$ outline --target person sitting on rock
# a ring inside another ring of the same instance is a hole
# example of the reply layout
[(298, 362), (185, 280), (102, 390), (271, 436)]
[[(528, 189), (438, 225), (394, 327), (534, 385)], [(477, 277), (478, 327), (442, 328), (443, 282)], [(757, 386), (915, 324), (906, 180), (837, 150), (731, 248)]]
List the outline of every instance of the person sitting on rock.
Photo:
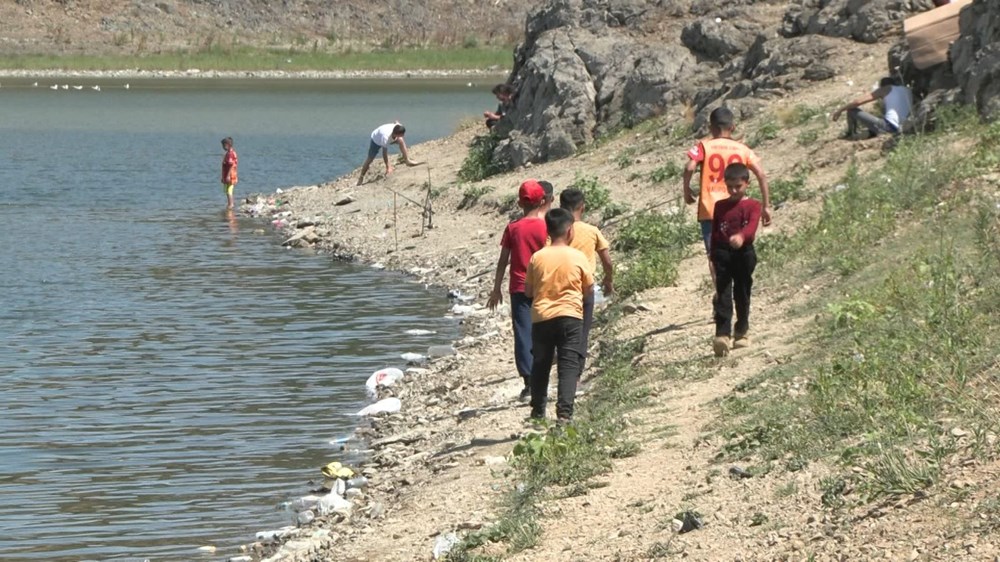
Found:
[[(912, 106), (912, 95), (910, 90), (891, 77), (885, 77), (880, 80), (879, 87), (872, 92), (856, 99), (835, 111), (831, 116), (834, 121), (838, 120), (842, 113), (847, 112), (847, 130), (844, 138), (852, 140), (860, 140), (877, 136), (882, 133), (900, 134), (902, 124), (910, 114)], [(882, 99), (885, 112), (881, 118), (861, 110), (859, 106)]]
[(508, 113), (515, 93), (513, 87), (507, 84), (498, 84), (491, 90), (499, 102), (496, 112), (485, 111), (483, 114), (486, 120), (485, 123), (487, 128), (491, 129), (504, 115)]

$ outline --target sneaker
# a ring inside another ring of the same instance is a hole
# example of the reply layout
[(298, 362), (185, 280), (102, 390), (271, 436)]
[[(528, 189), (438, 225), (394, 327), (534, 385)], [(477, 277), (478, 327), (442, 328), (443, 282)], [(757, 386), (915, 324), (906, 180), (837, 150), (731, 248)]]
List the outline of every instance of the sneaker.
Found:
[(531, 397), (531, 390), (529, 386), (525, 386), (520, 393), (518, 399), (521, 402), (526, 402), (530, 401)]
[(737, 334), (734, 336), (733, 349), (739, 349), (746, 348), (750, 347), (751, 343), (749, 336), (745, 334)]
[(729, 343), (729, 336), (716, 336), (713, 341), (713, 347), (714, 353), (716, 357), (723, 357), (728, 355), (730, 350)]

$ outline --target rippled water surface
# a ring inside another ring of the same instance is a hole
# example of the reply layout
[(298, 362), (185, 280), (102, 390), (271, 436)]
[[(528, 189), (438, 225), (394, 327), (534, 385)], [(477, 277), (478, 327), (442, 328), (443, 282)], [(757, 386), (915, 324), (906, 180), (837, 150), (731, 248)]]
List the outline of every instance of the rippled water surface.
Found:
[[(259, 530), (285, 525), (288, 517), (275, 506), (305, 491), (320, 466), (340, 455), (328, 441), (350, 432), (357, 420), (350, 415), (365, 404), (363, 382), (374, 369), (397, 364), (399, 352), (420, 351), (455, 336), (455, 323), (442, 317), (447, 305), (442, 296), (393, 275), (280, 248), (252, 219), (225, 216), (219, 183), (220, 137), (233, 135), (240, 158), (238, 194), (324, 181), (361, 163), (372, 127), (398, 118), (407, 125), (410, 144), (451, 133), (461, 118), (491, 106), (488, 91), (463, 84), (347, 82), (189, 82), (101, 83), (103, 89), (57, 90), (4, 80), (0, 93), (0, 343), (0, 560), (193, 560), (199, 546), (215, 545), (222, 560)], [(437, 335), (414, 337), (403, 334), (412, 327), (435, 330)]]

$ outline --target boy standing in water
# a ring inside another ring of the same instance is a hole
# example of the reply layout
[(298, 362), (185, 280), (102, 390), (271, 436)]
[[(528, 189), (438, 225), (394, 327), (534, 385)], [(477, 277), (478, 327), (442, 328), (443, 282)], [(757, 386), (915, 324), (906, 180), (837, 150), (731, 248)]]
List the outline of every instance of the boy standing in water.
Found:
[(533, 364), (531, 374), (531, 418), (540, 419), (545, 417), (548, 386), (554, 353), (558, 351), (557, 371), (558, 375), (556, 414), (560, 424), (572, 420), (577, 383), (582, 369), (583, 306), (585, 294), (592, 293), (594, 280), (591, 271), (592, 267), (583, 253), (571, 246), (575, 227), (573, 214), (560, 207), (546, 212), (545, 222), (551, 241), (550, 245), (537, 251), (530, 259), (525, 280), (525, 295), (532, 300), (531, 318)]
[(497, 263), (494, 287), (486, 305), (493, 311), (502, 300), (502, 282), (509, 262), (510, 276), (509, 291), (514, 337), (514, 350), (516, 369), (525, 383), (519, 397), (523, 402), (531, 396), (530, 378), (532, 373), (532, 299), (525, 294), (525, 281), (528, 264), (533, 254), (546, 245), (547, 232), (544, 211), (545, 191), (537, 180), (526, 180), (520, 185), (517, 202), (523, 213), (522, 218), (507, 224), (501, 242), (501, 252)]
[(222, 148), (226, 151), (222, 161), (222, 172), (221, 179), (227, 199), (227, 209), (234, 209), (234, 200), (233, 193), (234, 187), (238, 180), (237, 168), (238, 164), (238, 157), (233, 147), (233, 140), (230, 136), (221, 140)]
[[(698, 199), (698, 219), (706, 254), (710, 255), (711, 232), (714, 207), (717, 201), (729, 197), (724, 176), (725, 168), (734, 163), (744, 164), (756, 177), (760, 186), (763, 205), (761, 215), (765, 226), (770, 224), (769, 199), (769, 189), (766, 176), (755, 153), (749, 147), (732, 138), (735, 128), (734, 115), (727, 107), (718, 107), (710, 113), (710, 128), (711, 138), (701, 141), (687, 153), (689, 160), (683, 175), (683, 195), (686, 203), (693, 204), (696, 200), (690, 186), (694, 172), (700, 167), (700, 191)], [(710, 257), (709, 262), (710, 273), (714, 283), (717, 276)]]
[(361, 169), (357, 185), (362, 185), (363, 179), (371, 164), (381, 151), (386, 170), (386, 175), (390, 174), (393, 170), (388, 157), (388, 145), (397, 144), (407, 166), (415, 166), (420, 163), (410, 160), (404, 138), (406, 128), (397, 122), (382, 125), (374, 130), (370, 136), (370, 142), (367, 157)]
[[(749, 348), (750, 342), (748, 335), (752, 279), (757, 260), (753, 245), (758, 224), (762, 214), (762, 202), (746, 197), (749, 180), (749, 168), (741, 163), (733, 163), (725, 168), (724, 179), (730, 198), (716, 202), (711, 231), (711, 259), (715, 269), (717, 298), (714, 303), (715, 337), (713, 341), (713, 349), (716, 356), (721, 357), (729, 353), (731, 335), (734, 339), (733, 348)], [(736, 315), (735, 331), (732, 324), (734, 299)]]
[[(573, 188), (563, 190), (560, 194), (560, 207), (570, 212), (574, 218), (573, 233), (570, 245), (584, 254), (590, 267), (591, 277), (596, 272), (598, 257), (603, 269), (603, 290), (605, 295), (610, 295), (613, 291), (613, 268), (609, 251), (609, 243), (598, 228), (582, 221), (582, 217), (585, 210), (585, 195), (581, 190)], [(593, 321), (594, 305), (594, 292), (592, 290), (583, 294), (583, 324), (581, 346), (581, 353), (584, 360), (588, 355), (589, 333)]]

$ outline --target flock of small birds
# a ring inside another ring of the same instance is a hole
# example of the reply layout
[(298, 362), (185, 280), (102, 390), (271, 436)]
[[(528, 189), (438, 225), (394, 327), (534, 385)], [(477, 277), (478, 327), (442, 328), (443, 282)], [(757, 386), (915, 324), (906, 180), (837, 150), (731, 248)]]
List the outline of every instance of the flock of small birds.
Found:
[[(47, 87), (51, 90), (67, 90), (71, 89), (76, 90), (82, 90), (86, 87), (84, 85), (56, 84), (52, 84)], [(101, 85), (92, 85), (88, 88), (98, 92), (102, 91)], [(122, 86), (122, 89), (129, 90), (131, 84), (127, 83)], [(32, 85), (33, 89), (39, 87), (39, 83), (35, 81)], [(0, 87), (2, 87), (1, 83)]]

